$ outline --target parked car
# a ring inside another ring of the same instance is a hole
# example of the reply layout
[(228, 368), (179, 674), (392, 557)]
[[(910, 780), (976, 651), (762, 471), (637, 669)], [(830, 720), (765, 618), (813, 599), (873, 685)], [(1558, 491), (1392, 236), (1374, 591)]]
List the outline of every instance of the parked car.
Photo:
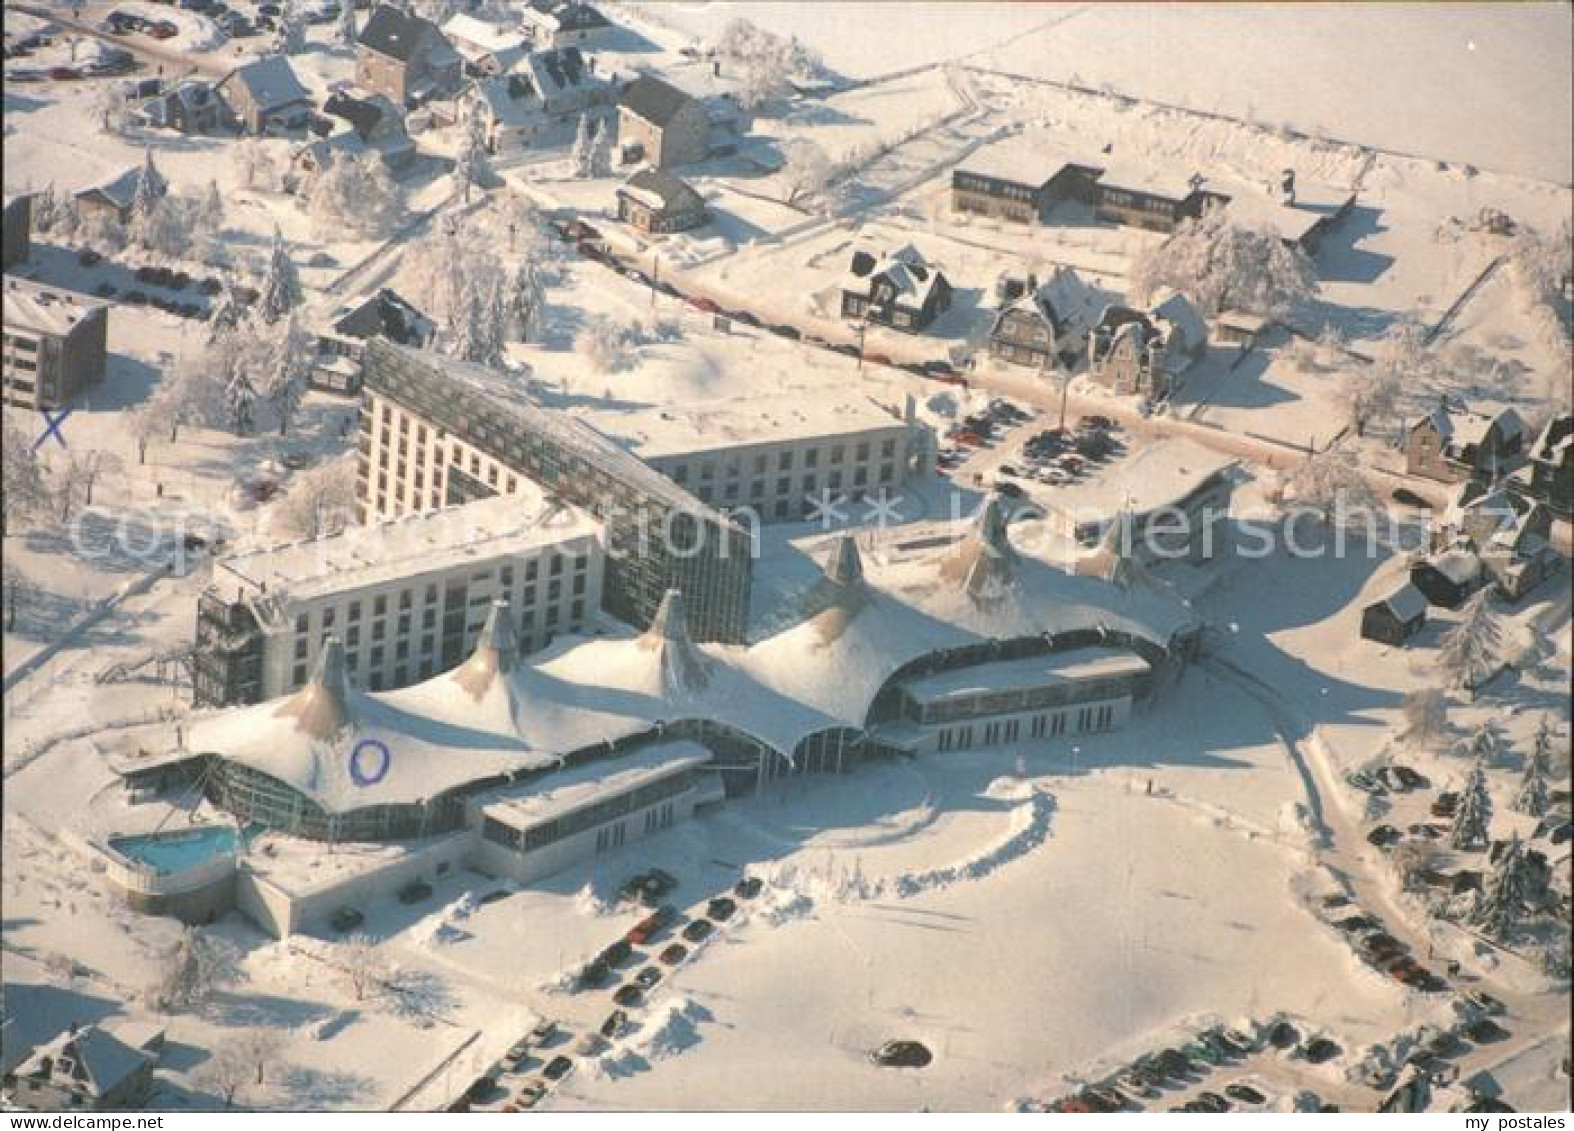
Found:
[(1441, 819), (1450, 819), (1454, 817), (1457, 809), (1458, 801), (1458, 792), (1443, 792), (1433, 801), (1430, 807), (1431, 816)]
[(364, 921), (364, 914), (356, 908), (349, 906), (343, 906), (334, 912), (330, 924), (335, 932), (343, 933), (353, 930), (361, 925)]
[(619, 987), (612, 997), (617, 1005), (631, 1008), (639, 1005), (643, 998), (643, 990), (638, 984), (628, 983)]
[(588, 1058), (598, 1056), (608, 1048), (608, 1040), (598, 1032), (585, 1034), (575, 1046), (575, 1051), (577, 1055)]
[(550, 1019), (541, 1019), (533, 1027), (528, 1038), (534, 1045), (540, 1045), (552, 1040), (558, 1033), (558, 1027), (555, 1021)]
[(607, 979), (610, 973), (609, 965), (598, 958), (585, 965), (578, 974), (579, 988), (596, 987), (602, 985)]
[(648, 965), (637, 972), (634, 978), (635, 983), (645, 990), (653, 988), (663, 979), (663, 972), (658, 966)]
[(633, 945), (643, 945), (677, 916), (676, 910), (669, 906), (663, 906), (641, 920), (630, 929), (625, 937), (626, 941)]
[(623, 1034), (627, 1030), (628, 1024), (628, 1013), (620, 1008), (610, 1013), (600, 1026), (599, 1031), (602, 1036), (609, 1039), (615, 1039)]
[(572, 1071), (573, 1063), (567, 1056), (560, 1055), (553, 1058), (542, 1070), (542, 1074), (546, 1079), (554, 1081), (560, 1080)]
[(713, 924), (706, 919), (698, 918), (693, 920), (683, 929), (682, 934), (684, 938), (691, 942), (697, 942), (701, 941), (710, 935), (714, 929)]
[(619, 939), (607, 947), (597, 956), (597, 960), (601, 962), (609, 968), (621, 965), (629, 956), (632, 952), (632, 947), (626, 939)]
[(759, 877), (747, 876), (738, 881), (733, 888), (734, 895), (742, 899), (753, 899), (758, 895), (763, 885), (762, 881)]
[(1224, 1095), (1239, 1103), (1250, 1106), (1264, 1105), (1267, 1101), (1266, 1095), (1253, 1086), (1244, 1082), (1236, 1082), (1225, 1086)]
[(1307, 1042), (1300, 1051), (1302, 1058), (1313, 1064), (1322, 1064), (1339, 1056), (1342, 1050), (1338, 1044), (1325, 1037), (1319, 1037)]
[(873, 1060), (879, 1065), (889, 1067), (925, 1067), (933, 1060), (932, 1055), (926, 1046), (915, 1040), (892, 1040), (886, 1042), (871, 1054)]
[(1465, 1034), (1477, 1044), (1492, 1043), (1506, 1039), (1510, 1035), (1509, 1031), (1489, 1017), (1482, 1017), (1465, 1027)]
[(687, 957), (688, 951), (683, 944), (674, 942), (660, 952), (659, 961), (669, 966), (676, 965), (681, 962)]
[(1346, 782), (1353, 787), (1373, 795), (1380, 795), (1383, 791), (1382, 785), (1370, 774), (1362, 770), (1352, 770), (1345, 775)]
[(1506, 1007), (1502, 1001), (1484, 991), (1470, 990), (1461, 995), (1462, 1000), (1472, 1009), (1489, 1016), (1498, 1016), (1506, 1012)]
[(646, 874), (646, 892), (657, 897), (667, 894), (678, 886), (678, 881), (676, 877), (660, 868), (650, 868)]
[(535, 1106), (544, 1095), (546, 1090), (545, 1085), (539, 1081), (531, 1081), (523, 1086), (516, 1096), (513, 1102), (520, 1110), (527, 1110)]
[(736, 902), (728, 897), (723, 896), (711, 899), (707, 905), (707, 916), (714, 921), (722, 922), (730, 918), (735, 912), (737, 908)]
[(1382, 848), (1387, 848), (1403, 839), (1404, 835), (1400, 830), (1390, 825), (1384, 824), (1376, 827), (1367, 834), (1366, 840), (1375, 846)]
[(531, 1048), (529, 1038), (522, 1038), (514, 1043), (505, 1053), (502, 1058), (503, 1065), (510, 1071), (517, 1071), (524, 1062), (529, 1059)]
[(1218, 1114), (1228, 1111), (1232, 1106), (1229, 1100), (1215, 1092), (1203, 1091), (1198, 1094), (1194, 1102), (1205, 1112)]

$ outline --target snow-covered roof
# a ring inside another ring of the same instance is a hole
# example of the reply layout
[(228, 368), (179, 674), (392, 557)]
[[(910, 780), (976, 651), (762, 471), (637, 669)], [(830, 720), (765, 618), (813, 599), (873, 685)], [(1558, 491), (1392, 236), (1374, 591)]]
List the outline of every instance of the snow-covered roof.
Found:
[(921, 702), (931, 702), (954, 698), (964, 698), (986, 693), (1031, 688), (1098, 678), (1142, 675), (1152, 670), (1148, 662), (1132, 652), (1121, 649), (1090, 647), (1013, 660), (996, 661), (904, 680), (900, 683), (909, 695)]
[(296, 789), (329, 812), (344, 812), (375, 805), (413, 803), (428, 800), (455, 787), (491, 776), (552, 765), (555, 754), (529, 747), (515, 734), (484, 728), (472, 714), (445, 720), (405, 708), (390, 695), (365, 694), (352, 686), (345, 674), (342, 645), (331, 638), (319, 654), (317, 666), (307, 684), (283, 699), (216, 713), (191, 723), (185, 747), (195, 753), (213, 753), (266, 774)]
[(19, 1077), (42, 1075), (46, 1070), (56, 1073), (64, 1072), (63, 1061), (69, 1060), (72, 1065), (71, 1078), (83, 1093), (96, 1097), (106, 1096), (133, 1074), (143, 1070), (155, 1059), (152, 1055), (128, 1044), (98, 1026), (87, 1026), (73, 1033), (68, 1030), (35, 1050), (16, 1067), (15, 1074)]
[(569, 31), (586, 31), (609, 27), (610, 23), (600, 11), (581, 0), (532, 0), (521, 12), (521, 18), (529, 21), (542, 23), (558, 30)]
[(435, 334), (436, 326), (432, 320), (393, 290), (383, 287), (373, 294), (357, 296), (340, 305), (330, 316), (332, 331), (342, 335), (363, 339), (378, 335), (402, 344), (418, 346), (429, 342)]
[(1170, 437), (1147, 444), (1093, 477), (1059, 488), (1048, 502), (1051, 510), (1076, 517), (1080, 521), (1091, 521), (1100, 516), (1109, 517), (1126, 508), (1138, 516), (1182, 501), (1212, 478), (1239, 461), (1186, 438)]
[(809, 399), (800, 394), (784, 394), (629, 409), (601, 408), (578, 411), (574, 415), (623, 444), (642, 459), (670, 458), (734, 448), (752, 444), (770, 444), (902, 428), (902, 417), (890, 407), (882, 405), (854, 386), (841, 395), (826, 393)]
[(548, 106), (552, 106), (565, 97), (607, 86), (607, 81), (594, 74), (581, 52), (575, 46), (531, 52), (518, 59), (510, 69), (510, 77), (528, 77), (538, 97)]
[(668, 125), (676, 115), (689, 105), (699, 105), (693, 97), (665, 80), (649, 74), (642, 74), (625, 87), (619, 99), (619, 107), (627, 110), (659, 128)]
[(484, 814), (522, 831), (553, 821), (605, 799), (630, 792), (678, 773), (697, 768), (712, 760), (712, 752), (692, 741), (673, 741), (644, 746), (631, 753), (596, 759), (533, 778), (524, 782), (497, 787), (477, 795), (472, 801)]
[(43, 285), (21, 277), (8, 274), (4, 278), (3, 305), (3, 322), (8, 329), (15, 328), (57, 336), (66, 335), (85, 318), (100, 314), (112, 304), (88, 295)]
[(358, 41), (361, 46), (400, 61), (408, 61), (421, 43), (429, 37), (443, 47), (451, 48), (436, 25), (422, 17), (390, 4), (379, 4), (361, 31)]
[(1117, 160), (1103, 164), (1103, 168), (1098, 180), (1101, 189), (1122, 190), (1180, 202), (1208, 185), (1198, 176), (1177, 166), (1166, 166), (1148, 159)]
[(215, 86), (220, 92), (232, 81), (244, 86), (259, 109), (266, 112), (299, 102), (310, 103), (310, 94), (300, 82), (285, 55), (269, 55), (249, 62), (233, 70)]
[(871, 250), (868, 246), (855, 247), (850, 257), (848, 269), (843, 279), (843, 289), (868, 295), (872, 290), (872, 283), (878, 279), (893, 286), (897, 295), (911, 306), (923, 307), (935, 289), (945, 281), (941, 270), (929, 262), (923, 254), (909, 243), (899, 247), (882, 251)]
[(1284, 241), (1300, 244), (1318, 228), (1344, 213), (1353, 204), (1356, 194), (1353, 188), (1297, 180), (1293, 204), (1281, 199), (1278, 189), (1227, 180), (1210, 180), (1207, 188), (1229, 197), (1228, 215), (1233, 222), (1252, 227), (1270, 229)]
[(637, 171), (622, 184), (617, 191), (621, 195), (627, 195), (650, 209), (660, 212), (680, 212), (704, 207), (704, 200), (688, 183), (671, 174), (659, 169), (646, 168)]
[(1506, 407), (1493, 414), (1464, 410), (1456, 411), (1440, 405), (1436, 407), (1416, 425), (1428, 422), (1445, 441), (1448, 446), (1456, 450), (1480, 444), (1494, 424), (1498, 426), (1499, 433), (1505, 442), (1524, 435), (1526, 424), (1514, 408)]
[(1406, 623), (1425, 615), (1429, 603), (1423, 593), (1411, 583), (1406, 581), (1373, 603), (1373, 607), (1384, 606), (1397, 620)]
[(1427, 559), (1425, 563), (1451, 582), (1462, 585), (1472, 583), (1481, 575), (1481, 563), (1476, 554), (1466, 549), (1451, 549)]
[(956, 171), (1023, 186), (1039, 188), (1064, 167), (1065, 161), (1055, 154), (1048, 154), (1039, 146), (1023, 139), (1014, 139), (982, 147), (968, 156), (956, 166)]
[(1185, 352), (1194, 352), (1207, 342), (1207, 330), (1206, 321), (1191, 300), (1179, 292), (1166, 289), (1151, 307), (1151, 314), (1168, 325), (1172, 334), (1178, 336), (1172, 343)]
[(504, 26), (461, 12), (450, 17), (440, 28), (461, 55), (472, 61), (488, 55), (497, 56), (524, 51), (528, 40), (524, 33), (517, 28)]
[(343, 593), (400, 579), (414, 580), (467, 563), (495, 560), (598, 534), (601, 524), (585, 513), (548, 496), (530, 480), (521, 478), (516, 491), (434, 511), (417, 513), (374, 524), (349, 526), (342, 533), (234, 554), (215, 563), (217, 576), (240, 580), (252, 592), (304, 599), (328, 593)]
[(80, 198), (92, 195), (101, 195), (117, 207), (123, 209), (131, 207), (140, 181), (142, 170), (141, 166), (130, 166), (107, 180), (76, 190), (73, 196)]

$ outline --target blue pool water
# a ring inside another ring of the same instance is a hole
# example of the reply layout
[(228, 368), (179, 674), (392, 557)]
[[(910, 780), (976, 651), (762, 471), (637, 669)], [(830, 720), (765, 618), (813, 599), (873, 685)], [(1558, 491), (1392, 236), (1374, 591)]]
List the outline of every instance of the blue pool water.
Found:
[(161, 874), (176, 873), (235, 853), (240, 839), (235, 827), (214, 825), (159, 833), (112, 837), (108, 842), (111, 849), (128, 859), (152, 866)]

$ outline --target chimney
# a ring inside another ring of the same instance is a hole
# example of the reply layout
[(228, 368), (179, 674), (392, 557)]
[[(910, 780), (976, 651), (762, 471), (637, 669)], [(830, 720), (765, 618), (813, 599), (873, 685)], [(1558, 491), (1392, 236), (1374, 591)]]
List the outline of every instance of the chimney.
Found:
[(1288, 206), (1294, 206), (1296, 197), (1295, 182), (1295, 173), (1293, 169), (1287, 168), (1282, 171), (1280, 190), (1282, 203)]

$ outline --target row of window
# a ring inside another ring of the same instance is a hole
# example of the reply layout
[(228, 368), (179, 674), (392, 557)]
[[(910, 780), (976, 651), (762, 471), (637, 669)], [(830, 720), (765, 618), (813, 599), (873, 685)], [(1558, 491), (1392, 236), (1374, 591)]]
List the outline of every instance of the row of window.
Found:
[(914, 722), (934, 724), (984, 716), (1028, 711), (1039, 708), (1121, 698), (1136, 694), (1140, 676), (1109, 676), (1048, 684), (1042, 686), (981, 693), (921, 703), (904, 691), (902, 716)]
[[(1109, 730), (1116, 720), (1116, 705), (1100, 704), (1078, 709), (1074, 715), (1069, 711), (1036, 715), (1028, 718), (1028, 736), (1033, 739), (1060, 736), (1069, 732), (1078, 734)], [(980, 726), (973, 724), (941, 729), (937, 735), (937, 750), (943, 752), (973, 748), (976, 734), (982, 747), (1017, 742), (1021, 736), (1022, 717), (990, 721)]]
[[(817, 447), (803, 448), (801, 462), (797, 457), (800, 449), (791, 448), (780, 450), (772, 462), (766, 454), (760, 453), (752, 456), (752, 469), (755, 475), (764, 476), (773, 461), (777, 471), (791, 471), (799, 464), (806, 469), (813, 469), (819, 466), (821, 449)], [(697, 464), (699, 481), (715, 480), (719, 465), (729, 479), (741, 475), (744, 456), (735, 453), (725, 457), (724, 466), (717, 460), (707, 460)], [(827, 461), (832, 464), (845, 463), (848, 445), (844, 443), (835, 443), (828, 448)], [(670, 476), (681, 485), (689, 482), (689, 463), (679, 462), (671, 466)], [(873, 449), (871, 441), (860, 441), (853, 447), (856, 462), (868, 462)], [(886, 459), (894, 458), (896, 451), (896, 438), (886, 438), (880, 442), (880, 456)]]

